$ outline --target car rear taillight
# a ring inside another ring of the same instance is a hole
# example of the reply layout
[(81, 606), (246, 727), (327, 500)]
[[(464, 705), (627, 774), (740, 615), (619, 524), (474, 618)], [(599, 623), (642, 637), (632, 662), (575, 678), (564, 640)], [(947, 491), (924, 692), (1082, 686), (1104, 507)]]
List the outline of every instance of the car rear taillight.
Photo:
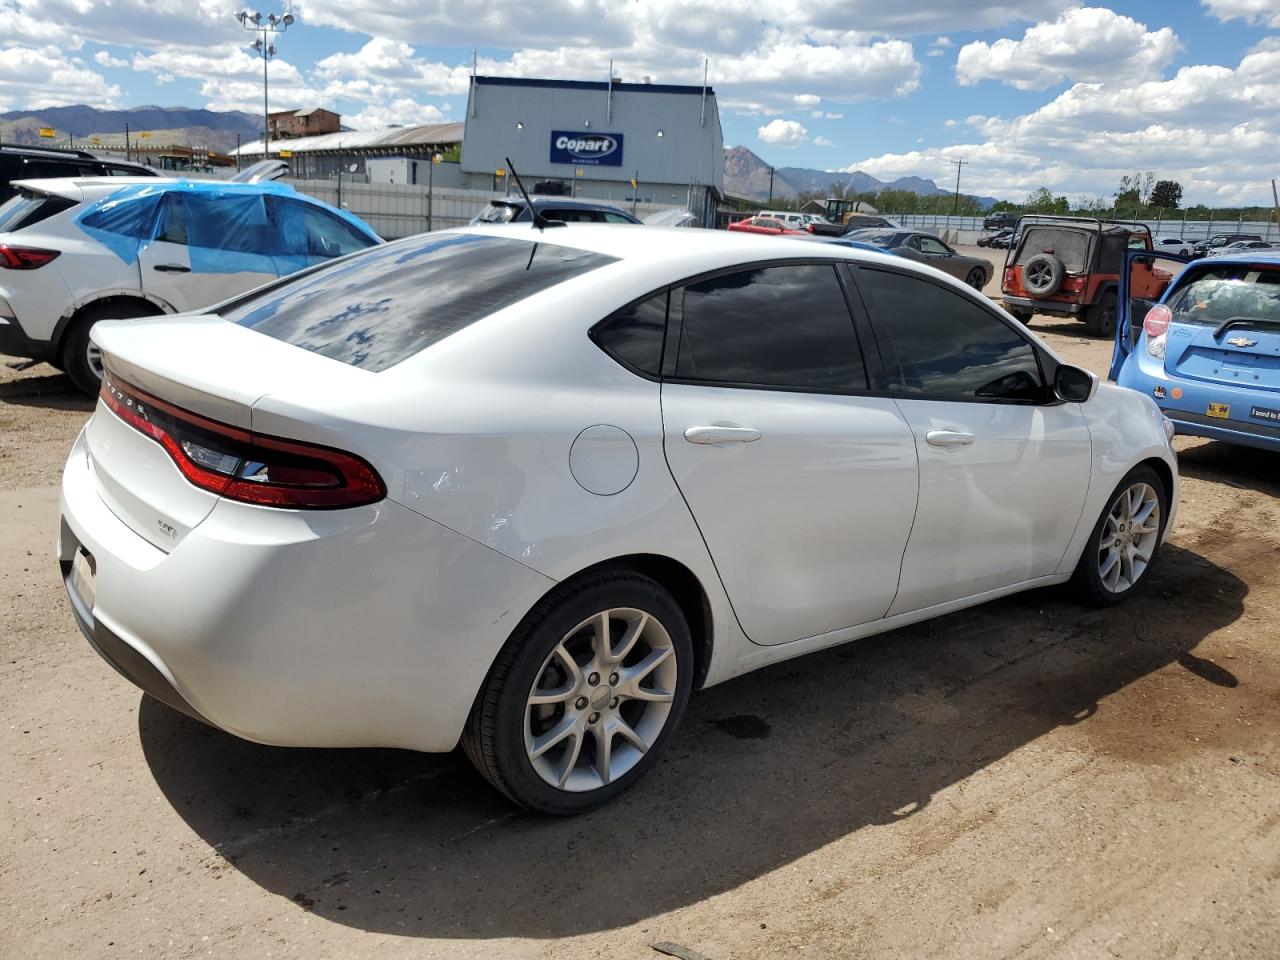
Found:
[(362, 506), (384, 499), (386, 491), (382, 480), (368, 463), (354, 455), (323, 446), (261, 435), (199, 416), (150, 395), (125, 382), (108, 370), (104, 374), (100, 396), (105, 406), (134, 428), (162, 446), (189, 483), (225, 498), (262, 506), (302, 509), (335, 509)]
[(27, 270), (36, 269), (49, 263), (60, 255), (60, 251), (37, 248), (0, 244), (0, 268), (20, 270)]
[(1172, 318), (1172, 314), (1170, 308), (1162, 304), (1158, 304), (1149, 310), (1143, 320), (1143, 329), (1146, 334), (1146, 348), (1149, 356), (1158, 359), (1165, 358), (1167, 334)]
[(1146, 315), (1143, 322), (1143, 328), (1148, 337), (1161, 337), (1167, 333), (1172, 317), (1170, 308), (1162, 304), (1151, 308)]

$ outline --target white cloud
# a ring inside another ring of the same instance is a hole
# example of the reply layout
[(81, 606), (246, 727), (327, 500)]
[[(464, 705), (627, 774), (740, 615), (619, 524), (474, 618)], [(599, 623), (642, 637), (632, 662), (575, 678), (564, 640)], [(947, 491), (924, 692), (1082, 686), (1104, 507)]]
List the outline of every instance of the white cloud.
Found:
[(444, 122), (447, 118), (437, 106), (422, 104), (407, 97), (395, 101), (370, 105), (357, 113), (344, 116), (344, 123), (356, 130), (367, 130), (380, 129), (396, 125), (408, 126)]
[(128, 67), (130, 62), (125, 59), (117, 58), (111, 55), (110, 51), (104, 50), (99, 50), (94, 55), (93, 59), (102, 67), (118, 69)]
[(930, 46), (940, 48), (949, 48), (954, 45), (952, 40), (947, 36), (937, 36), (932, 42)]
[(790, 147), (799, 146), (807, 141), (807, 129), (797, 121), (777, 118), (757, 129), (757, 136), (763, 142), (777, 146)]
[[(257, 114), (262, 108), (261, 59), (234, 44), (204, 48), (170, 48), (147, 54), (137, 54), (133, 60), (133, 70), (157, 75), (197, 80), (208, 108), (214, 110), (243, 110)], [(320, 91), (305, 79), (292, 63), (278, 56), (269, 65), (269, 96), (271, 109), (297, 109), (320, 103)]]
[(76, 60), (69, 58), (63, 50), (55, 46), (29, 47), (12, 46), (0, 49), (0, 110), (19, 109), (37, 109), (42, 107), (71, 105), (84, 103), (101, 107), (115, 106), (121, 94), (119, 86), (109, 83), (103, 76)]
[(1274, 0), (1201, 0), (1203, 6), (1218, 19), (1224, 21), (1240, 18), (1253, 25), (1280, 28), (1280, 8)]
[(816, 119), (837, 120), (843, 119), (844, 115), (843, 114), (826, 111), (815, 110), (810, 113), (812, 118)]
[(1032, 113), (1010, 119), (975, 115), (964, 120), (980, 137), (975, 142), (865, 158), (847, 166), (886, 179), (913, 174), (937, 179), (947, 177), (952, 159), (967, 159), (962, 191), (1019, 199), (1043, 184), (1060, 194), (1109, 193), (1122, 174), (1149, 169), (1183, 184), (1186, 202), (1225, 205), (1266, 203), (1269, 197), (1268, 178), (1274, 174), (1275, 143), (1280, 136), (1280, 37), (1268, 37), (1247, 51), (1236, 68), (1198, 65), (1181, 68), (1172, 78), (1132, 84), (1078, 83)]
[(826, 137), (818, 136), (812, 139), (813, 145), (820, 147), (834, 147), (835, 143)]
[(5, 0), (0, 6), (0, 37), (16, 42), (42, 43), (55, 39), (63, 48), (78, 49), (87, 41), (134, 47), (153, 47), (168, 44), (187, 44), (196, 36), (210, 43), (231, 40), (245, 33), (234, 17), (235, 8), (217, 0), (115, 0), (95, 3), (90, 0)]
[(1109, 82), (1144, 80), (1158, 77), (1181, 46), (1172, 29), (1165, 27), (1149, 33), (1145, 25), (1105, 8), (1087, 7), (1067, 11), (1054, 22), (1038, 24), (1028, 29), (1021, 40), (1003, 38), (990, 43), (981, 40), (961, 47), (956, 64), (956, 76), (961, 85), (970, 85), (992, 78), (1023, 90), (1042, 90), (1063, 80)]

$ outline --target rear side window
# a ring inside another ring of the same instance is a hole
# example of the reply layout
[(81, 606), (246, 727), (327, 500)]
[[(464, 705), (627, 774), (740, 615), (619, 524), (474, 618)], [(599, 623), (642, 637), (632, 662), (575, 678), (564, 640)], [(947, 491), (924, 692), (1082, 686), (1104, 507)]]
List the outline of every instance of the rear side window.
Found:
[(897, 376), (890, 375), (890, 390), (922, 399), (1037, 401), (1044, 397), (1043, 381), (1033, 347), (998, 317), (967, 297), (924, 279), (891, 272), (862, 268), (859, 273), (859, 286), (871, 294), (877, 311), (878, 334), (888, 339), (899, 369)]
[(591, 334), (593, 341), (622, 364), (648, 377), (657, 378), (660, 374), (669, 296), (665, 291), (650, 298), (629, 305), (596, 325)]
[(681, 332), (674, 375), (676, 379), (722, 385), (761, 386), (805, 392), (848, 392), (868, 389), (863, 359), (850, 313), (833, 264), (798, 264), (758, 268), (710, 278), (684, 288)]
[(0, 208), (0, 233), (16, 232), (70, 209), (76, 205), (74, 201), (61, 197), (38, 195), (14, 196)]
[(615, 261), (609, 256), (534, 241), (440, 233), (371, 249), (363, 255), (340, 261), (234, 303), (222, 313), (225, 319), (330, 358), (371, 371), (384, 370), (477, 321), (545, 289)]

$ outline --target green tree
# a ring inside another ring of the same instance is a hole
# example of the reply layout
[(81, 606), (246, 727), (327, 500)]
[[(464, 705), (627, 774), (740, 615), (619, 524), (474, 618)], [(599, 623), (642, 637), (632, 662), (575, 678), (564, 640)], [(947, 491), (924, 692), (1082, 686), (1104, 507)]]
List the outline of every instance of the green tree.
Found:
[(1066, 214), (1070, 209), (1070, 204), (1065, 196), (1054, 196), (1048, 187), (1042, 186), (1030, 194), (1025, 202), (1024, 206), (1027, 212), (1049, 214)]
[(1177, 209), (1181, 203), (1183, 189), (1178, 182), (1170, 180), (1160, 180), (1155, 184), (1150, 197), (1150, 202), (1152, 206), (1165, 209)]

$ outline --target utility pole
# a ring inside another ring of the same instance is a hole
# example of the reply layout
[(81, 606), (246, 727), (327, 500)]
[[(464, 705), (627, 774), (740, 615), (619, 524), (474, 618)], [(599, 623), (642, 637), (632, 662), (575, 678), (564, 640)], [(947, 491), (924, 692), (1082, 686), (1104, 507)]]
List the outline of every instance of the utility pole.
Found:
[(953, 160), (948, 162), (955, 164), (957, 169), (956, 185), (953, 203), (953, 216), (958, 215), (958, 206), (961, 168), (969, 161), (961, 160)]
[(267, 158), (270, 137), (268, 95), (268, 62), (277, 52), (274, 41), (269, 39), (269, 35), (285, 32), (296, 20), (290, 12), (280, 15), (273, 13), (264, 19), (260, 13), (251, 13), (243, 9), (236, 16), (243, 28), (261, 34), (252, 45), (263, 58), (264, 133), (264, 144), (263, 159)]
[(769, 192), (767, 205), (772, 206), (773, 191), (774, 183), (775, 167), (770, 166)]
[(1280, 230), (1280, 196), (1277, 192), (1276, 180), (1272, 177), (1271, 183), (1273, 194), (1273, 202), (1277, 227)]

